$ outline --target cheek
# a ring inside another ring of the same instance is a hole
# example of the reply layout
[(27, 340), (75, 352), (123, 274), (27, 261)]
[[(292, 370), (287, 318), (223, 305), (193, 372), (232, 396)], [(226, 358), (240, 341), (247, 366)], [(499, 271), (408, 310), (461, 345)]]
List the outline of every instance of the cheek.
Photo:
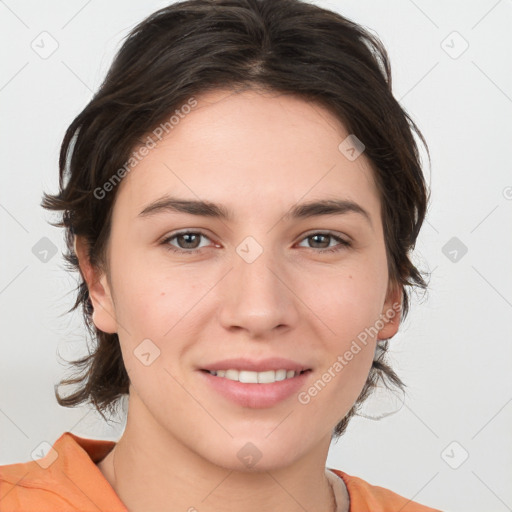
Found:
[[(120, 326), (119, 335), (123, 360), (132, 384), (145, 403), (157, 408), (173, 402), (175, 411), (179, 413), (182, 404), (186, 404), (186, 397), (174, 383), (175, 368), (187, 348), (186, 344), (188, 339), (185, 331), (190, 322), (196, 325), (194, 305), (204, 293), (202, 284), (190, 285), (179, 271), (174, 271), (173, 276), (141, 265), (138, 272), (126, 273), (123, 279), (119, 268), (117, 290), (116, 316)], [(163, 388), (167, 393), (160, 393)]]
[[(380, 318), (387, 282), (387, 274), (381, 274), (379, 268), (366, 265), (359, 270), (352, 268), (345, 273), (340, 273), (328, 277), (324, 275), (310, 276), (307, 283), (315, 282), (316, 286), (304, 283), (303, 296), (312, 298), (308, 305), (318, 318), (317, 324), (319, 329), (315, 337), (322, 345), (323, 363), (313, 388), (306, 392), (312, 398), (311, 404), (314, 409), (325, 409), (326, 404), (336, 404), (336, 409), (333, 413), (334, 417), (347, 412), (359, 395), (366, 381), (373, 361)], [(313, 396), (320, 397), (314, 404)]]
[(376, 323), (381, 313), (387, 284), (387, 273), (381, 274), (379, 270), (368, 265), (362, 265), (345, 269), (336, 273), (319, 272), (315, 274), (309, 274), (307, 280), (301, 277), (302, 283), (300, 295), (325, 327), (329, 344), (341, 351), (346, 344)]
[(119, 324), (125, 327), (134, 343), (140, 338), (161, 339), (170, 333), (171, 329), (193, 311), (195, 305), (200, 297), (207, 292), (209, 280), (205, 273), (178, 265), (170, 266), (163, 265), (161, 260), (153, 261), (143, 254), (138, 256), (136, 251), (130, 251), (131, 256), (117, 259), (113, 285), (116, 292), (115, 311)]

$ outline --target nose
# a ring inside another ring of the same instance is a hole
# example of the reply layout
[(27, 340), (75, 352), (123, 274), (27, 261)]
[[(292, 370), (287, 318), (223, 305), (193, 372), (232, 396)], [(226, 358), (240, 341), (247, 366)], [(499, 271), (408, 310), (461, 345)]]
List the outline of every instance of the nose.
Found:
[(269, 250), (264, 250), (254, 261), (250, 262), (237, 254), (234, 255), (232, 269), (222, 281), (220, 290), (221, 302), (218, 315), (220, 322), (224, 328), (231, 331), (240, 330), (245, 330), (250, 338), (267, 338), (279, 329), (291, 328), (296, 325), (299, 318), (298, 304), (299, 300), (293, 291), (293, 285), (290, 273), (285, 271), (282, 265), (277, 265)]

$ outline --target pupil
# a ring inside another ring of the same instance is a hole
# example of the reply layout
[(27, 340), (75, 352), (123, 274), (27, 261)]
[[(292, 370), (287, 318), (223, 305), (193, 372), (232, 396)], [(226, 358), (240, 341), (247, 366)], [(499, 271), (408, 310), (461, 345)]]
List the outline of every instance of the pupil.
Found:
[[(325, 240), (328, 236), (329, 235), (321, 234), (316, 234), (318, 235), (313, 235), (313, 239), (318, 239), (320, 237), (324, 237)], [(317, 240), (315, 240), (315, 243), (317, 243)]]
[[(197, 239), (197, 235), (195, 234), (185, 234), (180, 236), (185, 239), (185, 243), (188, 244), (192, 243), (192, 244), (194, 243), (190, 241), (191, 236), (192, 237), (196, 237)], [(193, 248), (197, 246), (192, 247)], [(188, 248), (190, 248), (189, 246)], [(197, 243), (197, 240), (196, 241)]]

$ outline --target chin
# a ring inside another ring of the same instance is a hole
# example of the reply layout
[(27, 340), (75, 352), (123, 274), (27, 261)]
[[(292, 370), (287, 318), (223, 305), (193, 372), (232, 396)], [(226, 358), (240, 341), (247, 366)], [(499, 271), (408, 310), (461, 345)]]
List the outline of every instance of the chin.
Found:
[(250, 473), (276, 470), (292, 464), (300, 455), (297, 451), (297, 446), (305, 447), (300, 439), (296, 440), (288, 437), (286, 443), (282, 436), (277, 436), (275, 432), (266, 438), (254, 432), (247, 431), (246, 435), (231, 438), (227, 433), (222, 441), (208, 441), (208, 436), (203, 437), (206, 441), (206, 445), (201, 447), (195, 446), (197, 453), (214, 464), (227, 470)]

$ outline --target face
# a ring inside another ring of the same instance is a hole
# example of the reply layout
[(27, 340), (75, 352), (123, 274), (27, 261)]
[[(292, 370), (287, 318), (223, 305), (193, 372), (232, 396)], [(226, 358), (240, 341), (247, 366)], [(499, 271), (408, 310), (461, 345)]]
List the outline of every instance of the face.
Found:
[[(346, 415), (364, 386), (372, 363), (377, 338), (389, 338), (396, 332), (400, 315), (388, 315), (400, 300), (400, 292), (389, 287), (379, 196), (368, 161), (363, 152), (355, 161), (337, 147), (349, 135), (333, 115), (321, 107), (287, 95), (250, 91), (239, 93), (216, 91), (197, 97), (197, 104), (123, 179), (116, 194), (108, 249), (109, 279), (102, 273), (88, 280), (96, 327), (106, 332), (117, 332), (130, 381), (130, 413), (145, 418), (145, 428), (154, 428), (206, 459), (225, 468), (240, 468), (242, 450), (262, 454), (257, 467), (269, 469), (290, 464), (330, 438), (333, 427)], [(228, 372), (232, 378), (261, 379), (261, 384), (240, 382), (204, 371), (208, 369), (261, 369), (263, 374)], [(346, 201), (345, 207), (322, 212), (317, 208), (298, 208), (318, 201)], [(279, 370), (291, 368), (308, 370), (298, 376), (266, 384), (263, 379), (284, 376)], [(217, 209), (186, 206), (186, 200), (217, 204)], [(243, 359), (222, 365), (221, 360)], [(165, 204), (171, 198), (182, 203)]]

